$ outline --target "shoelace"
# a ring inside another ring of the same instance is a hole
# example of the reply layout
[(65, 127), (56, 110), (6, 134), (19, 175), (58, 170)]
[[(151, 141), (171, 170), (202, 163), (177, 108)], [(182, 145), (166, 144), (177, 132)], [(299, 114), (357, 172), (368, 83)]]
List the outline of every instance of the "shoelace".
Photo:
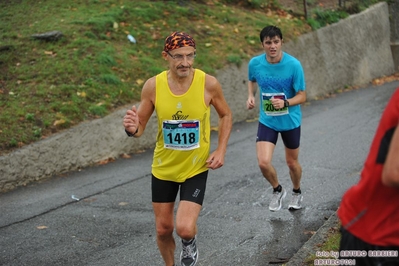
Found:
[(296, 195), (293, 195), (291, 200), (291, 204), (293, 204), (297, 205), (299, 203), (300, 199), (300, 195), (294, 194)]
[(273, 196), (271, 202), (272, 200), (272, 202), (277, 204), (281, 196), (281, 193), (277, 192), (273, 192)]
[(185, 246), (184, 244), (183, 247), (183, 258), (192, 258), (193, 256), (193, 252), (194, 254), (192, 244), (189, 245)]

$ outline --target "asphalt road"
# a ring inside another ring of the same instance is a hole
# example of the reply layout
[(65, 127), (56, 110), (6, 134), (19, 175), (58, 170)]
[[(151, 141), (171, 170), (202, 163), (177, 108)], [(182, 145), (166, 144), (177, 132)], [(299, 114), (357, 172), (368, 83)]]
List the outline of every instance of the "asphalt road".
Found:
[[(337, 209), (342, 195), (348, 187), (357, 182), (359, 175), (382, 111), (399, 82), (393, 82), (377, 87), (372, 86), (338, 94), (334, 97), (308, 103), (303, 109), (303, 120), (300, 159), (303, 169), (302, 189), (304, 197), (302, 210), (294, 212), (287, 211), (289, 194), (282, 210), (278, 212), (269, 212), (268, 206), (271, 189), (261, 175), (257, 165), (255, 150), (256, 120), (234, 124), (224, 167), (210, 172), (204, 205), (199, 220), (198, 242), (200, 259), (198, 266), (222, 266), (226, 265), (261, 266), (291, 258)], [(59, 266), (80, 265), (101, 266), (124, 265), (164, 265), (156, 246), (153, 216), (150, 193), (150, 172), (152, 151), (149, 150), (126, 159), (119, 159), (109, 164), (92, 167), (37, 183), (0, 195), (0, 265), (7, 266)], [(284, 156), (282, 143), (279, 139), (273, 161), (282, 184), (290, 191), (291, 187)], [(179, 257), (180, 247), (178, 242), (175, 258)], [(213, 146), (217, 139), (214, 133)]]

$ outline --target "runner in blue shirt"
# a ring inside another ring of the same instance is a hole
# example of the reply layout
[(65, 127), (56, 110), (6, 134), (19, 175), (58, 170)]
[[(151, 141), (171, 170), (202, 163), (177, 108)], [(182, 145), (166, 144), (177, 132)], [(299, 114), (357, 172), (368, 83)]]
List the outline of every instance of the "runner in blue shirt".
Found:
[(283, 39), (281, 30), (275, 26), (267, 26), (260, 31), (260, 39), (265, 53), (254, 57), (250, 61), (248, 67), (248, 78), (249, 76), (247, 108), (252, 110), (255, 106), (255, 96), (259, 86), (260, 111), (258, 131), (257, 135), (256, 144), (258, 163), (261, 171), (263, 175), (273, 188), (273, 193), (269, 208), (272, 211), (277, 211), (281, 209), (283, 200), (286, 195), (286, 190), (281, 186), (277, 177), (277, 173), (271, 162), (279, 133), (285, 146), (286, 161), (288, 166), (293, 188), (291, 201), (288, 206), (288, 210), (297, 210), (302, 208), (301, 202), (303, 198), (301, 193), (300, 184), (302, 173), (302, 168), (298, 160), (300, 141), (301, 120), (302, 116), (300, 105), (306, 101), (305, 80), (303, 69), (299, 60), (285, 52), (282, 51), (282, 47)]

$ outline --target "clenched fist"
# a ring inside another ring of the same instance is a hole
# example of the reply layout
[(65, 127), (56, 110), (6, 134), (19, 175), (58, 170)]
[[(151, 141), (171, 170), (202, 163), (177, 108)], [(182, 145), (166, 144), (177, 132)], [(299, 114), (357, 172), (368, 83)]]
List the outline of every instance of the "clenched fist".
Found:
[(132, 106), (131, 110), (127, 110), (126, 114), (124, 117), (123, 122), (123, 126), (124, 126), (126, 131), (130, 132), (131, 134), (135, 134), (138, 132), (139, 128), (139, 118), (138, 118), (136, 106)]

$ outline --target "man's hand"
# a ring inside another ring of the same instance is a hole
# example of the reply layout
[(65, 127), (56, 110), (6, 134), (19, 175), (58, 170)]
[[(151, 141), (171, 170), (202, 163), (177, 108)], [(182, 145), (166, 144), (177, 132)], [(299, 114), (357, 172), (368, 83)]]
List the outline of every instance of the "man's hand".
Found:
[(132, 106), (131, 110), (127, 110), (126, 115), (125, 115), (123, 120), (123, 124), (126, 130), (132, 134), (134, 134), (138, 131), (139, 125), (139, 119), (137, 113), (136, 106)]
[(246, 101), (247, 107), (247, 109), (253, 109), (255, 106), (255, 97), (253, 96), (249, 96), (247, 102)]
[(207, 163), (207, 167), (213, 170), (217, 169), (223, 166), (224, 164), (224, 153), (220, 152), (216, 150), (211, 154), (210, 155), (206, 162)]
[(284, 108), (284, 100), (279, 98), (275, 98), (274, 97), (270, 98), (270, 101), (274, 108), (276, 109), (280, 109)]

